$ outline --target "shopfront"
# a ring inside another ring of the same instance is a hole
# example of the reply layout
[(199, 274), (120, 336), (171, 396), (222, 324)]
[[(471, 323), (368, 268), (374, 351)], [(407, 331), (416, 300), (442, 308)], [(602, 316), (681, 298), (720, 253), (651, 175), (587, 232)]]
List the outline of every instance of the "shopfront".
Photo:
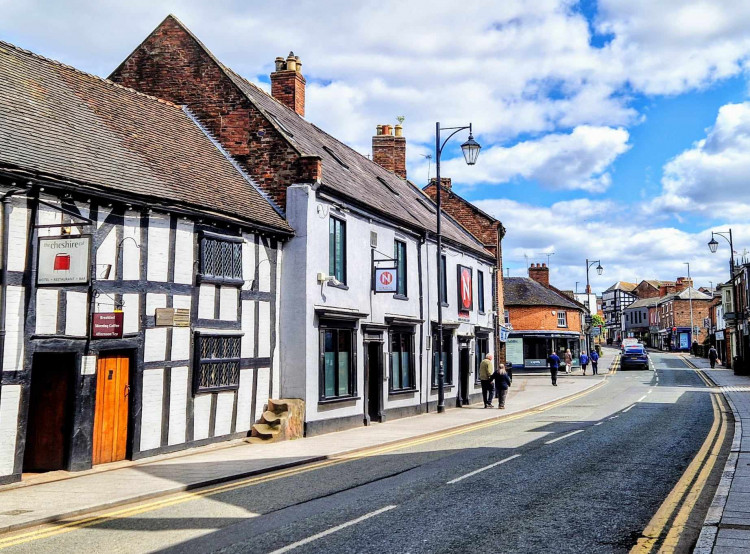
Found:
[(506, 343), (506, 358), (508, 362), (512, 363), (514, 368), (518, 367), (529, 368), (548, 368), (547, 358), (552, 352), (556, 352), (562, 360), (564, 351), (570, 349), (573, 359), (573, 365), (578, 367), (582, 341), (582, 335), (575, 333), (553, 332), (511, 332)]

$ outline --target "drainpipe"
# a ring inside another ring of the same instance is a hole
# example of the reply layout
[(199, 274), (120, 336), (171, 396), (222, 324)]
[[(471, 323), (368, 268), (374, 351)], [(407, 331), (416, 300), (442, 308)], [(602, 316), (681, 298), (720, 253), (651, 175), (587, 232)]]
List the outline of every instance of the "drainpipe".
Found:
[[(418, 271), (419, 293), (419, 316), (421, 321), (420, 326), (419, 366), (420, 384), (420, 404), (421, 402), (421, 396), (424, 391), (423, 382), (423, 359), (424, 337), (424, 320), (423, 297), (422, 266), (422, 246), (426, 243), (426, 239), (423, 234), (418, 241), (418, 247), (417, 251), (418, 255)], [(429, 411), (429, 394), (425, 394), (425, 412)]]
[(0, 372), (4, 358), (6, 332), (7, 288), (9, 240), (9, 230), (12, 196), (24, 190), (22, 189), (11, 189), (4, 194), (0, 199), (2, 206), (2, 242), (0, 266)]

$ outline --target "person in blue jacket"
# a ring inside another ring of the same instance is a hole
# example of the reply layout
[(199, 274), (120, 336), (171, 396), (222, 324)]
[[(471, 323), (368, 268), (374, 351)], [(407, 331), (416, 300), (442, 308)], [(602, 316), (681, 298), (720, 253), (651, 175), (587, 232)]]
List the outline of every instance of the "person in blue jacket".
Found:
[(598, 374), (598, 364), (599, 356), (595, 349), (592, 349), (589, 356), (592, 366), (593, 374), (596, 375)]
[(586, 372), (588, 361), (589, 363), (589, 358), (585, 352), (581, 352), (580, 356), (579, 358), (582, 369), (582, 374), (586, 376)]
[(560, 359), (554, 351), (553, 351), (548, 358), (548, 362), (550, 367), (552, 384), (553, 386), (557, 386), (557, 377), (560, 363)]

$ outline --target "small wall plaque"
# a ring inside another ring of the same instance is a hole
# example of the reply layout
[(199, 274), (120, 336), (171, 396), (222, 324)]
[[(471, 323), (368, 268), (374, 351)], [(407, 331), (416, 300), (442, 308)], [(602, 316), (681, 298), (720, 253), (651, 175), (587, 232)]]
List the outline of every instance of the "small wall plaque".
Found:
[(94, 355), (83, 355), (81, 361), (81, 375), (96, 375), (97, 357)]
[(183, 308), (178, 309), (172, 308), (156, 308), (155, 313), (155, 325), (157, 326), (190, 327), (190, 310)]
[(185, 308), (179, 308), (174, 310), (173, 323), (174, 327), (190, 327), (190, 310)]

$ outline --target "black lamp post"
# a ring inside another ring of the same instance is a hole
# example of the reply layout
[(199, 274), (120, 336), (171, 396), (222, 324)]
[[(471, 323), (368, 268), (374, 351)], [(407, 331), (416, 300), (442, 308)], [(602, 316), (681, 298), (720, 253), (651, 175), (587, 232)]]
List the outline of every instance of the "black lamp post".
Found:
[[(716, 253), (718, 249), (719, 243), (715, 239), (716, 234), (727, 240), (730, 246), (730, 276), (732, 288), (735, 331), (735, 341), (737, 348), (739, 363), (744, 365), (744, 359), (743, 346), (740, 331), (740, 311), (738, 305), (738, 299), (735, 278), (734, 247), (733, 249), (732, 228), (725, 232), (712, 232), (712, 236), (708, 244), (711, 253)], [(734, 374), (741, 373), (743, 368), (736, 367), (738, 364), (733, 361)]]
[[(436, 229), (437, 235), (437, 240), (438, 312), (438, 326), (437, 330), (438, 338), (437, 350), (439, 363), (438, 376), (438, 399), (437, 412), (442, 414), (445, 410), (444, 385), (445, 373), (443, 358), (443, 327), (442, 318), (443, 290), (442, 285), (444, 280), (442, 260), (441, 215), (441, 185), (440, 166), (442, 150), (449, 139), (462, 130), (469, 129), (469, 139), (461, 145), (462, 151), (467, 165), (475, 165), (481, 146), (474, 140), (472, 132), (472, 125), (457, 127), (440, 128), (440, 122), (436, 122), (436, 140), (435, 144), (436, 158), (437, 217)], [(454, 131), (441, 143), (441, 133), (445, 129)]]
[[(590, 301), (590, 297), (591, 291), (590, 292), (589, 270), (594, 264), (598, 264), (596, 270), (598, 275), (602, 275), (604, 269), (601, 265), (600, 260), (596, 260), (591, 262), (586, 258), (586, 293)], [(588, 344), (589, 350), (592, 348), (593, 338), (591, 330), (592, 325), (589, 325)], [(596, 303), (595, 301), (594, 309), (594, 313), (596, 313)], [(589, 304), (589, 310), (591, 313), (591, 307)]]

